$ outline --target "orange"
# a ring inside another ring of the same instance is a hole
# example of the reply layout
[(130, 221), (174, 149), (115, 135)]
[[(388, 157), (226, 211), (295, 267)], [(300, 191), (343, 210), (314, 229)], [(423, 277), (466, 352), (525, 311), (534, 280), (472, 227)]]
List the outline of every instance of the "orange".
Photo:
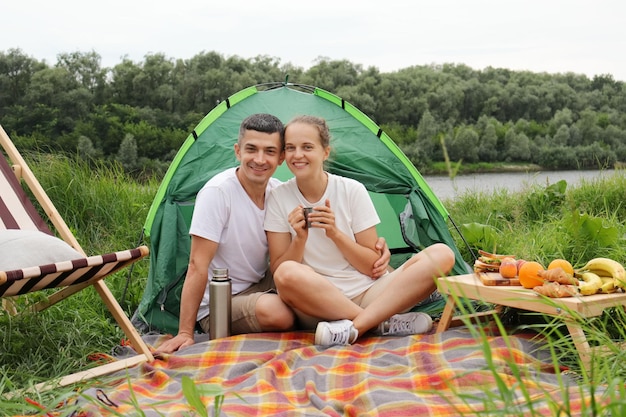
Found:
[(531, 261), (526, 261), (520, 268), (518, 273), (518, 277), (521, 285), (525, 288), (534, 288), (535, 286), (539, 286), (544, 283), (544, 279), (538, 275), (538, 272), (544, 270), (544, 268), (539, 262)]
[(555, 259), (549, 264), (548, 269), (552, 269), (560, 267), (567, 273), (571, 275), (575, 274), (574, 273), (574, 269), (570, 262), (564, 259)]

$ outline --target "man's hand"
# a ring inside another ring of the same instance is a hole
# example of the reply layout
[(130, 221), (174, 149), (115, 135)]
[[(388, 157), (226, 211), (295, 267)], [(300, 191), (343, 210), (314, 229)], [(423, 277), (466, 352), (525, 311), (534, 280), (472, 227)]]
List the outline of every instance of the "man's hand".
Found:
[(166, 341), (159, 346), (156, 350), (157, 353), (166, 353), (170, 354), (183, 348), (194, 344), (194, 338), (186, 333), (182, 333)]
[(387, 272), (391, 255), (388, 246), (384, 237), (379, 237), (376, 243), (375, 247), (382, 256), (374, 263), (372, 273), (372, 278), (376, 279), (379, 278)]

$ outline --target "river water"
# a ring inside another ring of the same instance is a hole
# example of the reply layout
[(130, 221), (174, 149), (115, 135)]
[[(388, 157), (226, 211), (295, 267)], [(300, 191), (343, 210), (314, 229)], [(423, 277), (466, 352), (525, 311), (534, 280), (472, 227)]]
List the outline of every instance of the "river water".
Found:
[[(585, 170), (581, 171), (549, 171), (527, 172), (486, 173), (462, 175), (458, 175), (452, 180), (446, 176), (423, 176), (440, 200), (452, 200), (466, 193), (484, 193), (491, 194), (498, 189), (506, 189), (511, 192), (523, 190), (535, 184), (545, 186), (563, 180), (567, 182), (569, 188), (577, 185), (585, 181), (591, 181), (604, 177), (609, 177), (615, 175), (615, 170)], [(625, 175), (623, 170), (620, 175)]]

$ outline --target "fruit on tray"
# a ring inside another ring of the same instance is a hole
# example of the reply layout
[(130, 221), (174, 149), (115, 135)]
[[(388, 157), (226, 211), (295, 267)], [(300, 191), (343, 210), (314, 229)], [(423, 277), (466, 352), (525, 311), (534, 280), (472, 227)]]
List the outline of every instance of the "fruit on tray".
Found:
[(539, 274), (540, 271), (544, 271), (544, 267), (539, 262), (533, 261), (528, 261), (522, 265), (518, 273), (519, 280), (521, 285), (525, 288), (530, 289), (543, 284), (545, 280)]
[(600, 257), (589, 260), (583, 267), (575, 269), (569, 261), (559, 258), (552, 260), (546, 270), (540, 262), (517, 259), (515, 255), (502, 255), (479, 250), (479, 255), (474, 264), (474, 271), (481, 279), (485, 285), (521, 285), (525, 288), (534, 290), (538, 293), (550, 297), (569, 297), (576, 295), (610, 294), (619, 291), (626, 291), (626, 269), (622, 264), (610, 258)]
[(515, 278), (517, 275), (517, 264), (516, 259), (509, 257), (502, 259), (499, 268), (499, 272), (502, 277), (507, 278)]
[[(626, 286), (626, 271), (623, 265), (616, 261), (609, 258), (598, 257), (590, 260), (582, 267), (575, 270), (573, 275), (568, 274), (561, 266), (545, 271), (537, 271), (537, 275), (545, 279), (544, 283), (532, 288), (539, 294), (554, 298), (559, 297), (570, 297), (574, 295), (580, 295), (585, 296), (597, 294), (610, 294), (616, 292), (620, 287), (623, 290)], [(520, 278), (520, 282), (524, 285), (525, 280)]]
[(623, 265), (616, 261), (610, 258), (598, 257), (590, 260), (582, 267), (577, 270), (576, 274), (582, 278), (582, 274), (586, 272), (591, 272), (601, 277), (613, 279), (614, 286), (624, 289), (626, 289), (626, 271)]
[(601, 278), (596, 274), (592, 272), (583, 272), (581, 275), (583, 281), (579, 285), (579, 290), (582, 295), (592, 295), (597, 293), (602, 287), (603, 283)]
[(548, 270), (557, 268), (561, 268), (567, 273), (571, 275), (573, 275), (575, 271), (573, 267), (570, 262), (566, 260), (561, 258), (557, 258), (557, 259), (552, 260), (548, 266)]

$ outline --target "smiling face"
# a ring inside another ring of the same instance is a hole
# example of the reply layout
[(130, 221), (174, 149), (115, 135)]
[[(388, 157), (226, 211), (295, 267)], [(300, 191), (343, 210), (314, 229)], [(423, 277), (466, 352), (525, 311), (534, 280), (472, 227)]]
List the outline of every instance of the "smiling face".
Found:
[(281, 136), (279, 132), (269, 133), (261, 132), (254, 130), (246, 130), (243, 134), (238, 143), (235, 144), (235, 153), (237, 158), (240, 162), (239, 170), (240, 180), (244, 181), (251, 184), (265, 187), (277, 168), (284, 161), (284, 155), (281, 149)]
[(323, 164), (330, 154), (330, 148), (328, 145), (324, 146), (320, 135), (320, 131), (316, 125), (300, 121), (296, 121), (289, 124), (285, 130), (285, 160), (290, 170), (298, 180), (308, 178), (314, 179), (322, 173), (324, 169)]

